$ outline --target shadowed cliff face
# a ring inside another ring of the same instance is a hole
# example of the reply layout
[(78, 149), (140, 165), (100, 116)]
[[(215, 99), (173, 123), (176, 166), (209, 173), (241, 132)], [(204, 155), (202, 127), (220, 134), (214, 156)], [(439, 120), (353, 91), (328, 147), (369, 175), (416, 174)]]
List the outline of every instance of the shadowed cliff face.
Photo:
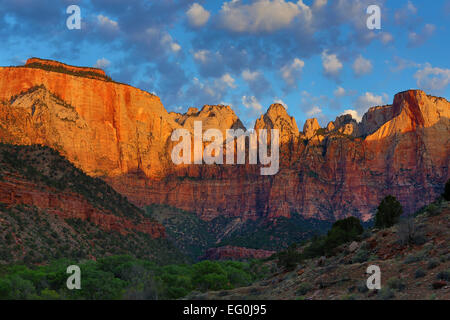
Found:
[(396, 94), (393, 105), (370, 108), (360, 124), (348, 117), (339, 117), (322, 130), (312, 118), (304, 125), (304, 132), (299, 132), (296, 122), (281, 105), (274, 105), (255, 123), (255, 129), (281, 129), (280, 170), (276, 176), (262, 177), (257, 165), (219, 166), (194, 165), (174, 166), (169, 155), (175, 142), (170, 141), (171, 132), (178, 127), (192, 130), (193, 121), (204, 121), (203, 130), (214, 127), (224, 131), (231, 128), (244, 128), (232, 110), (225, 106), (206, 106), (201, 110), (191, 109), (185, 114), (167, 113), (157, 97), (129, 86), (108, 81), (25, 67), (0, 68), (0, 141), (18, 144), (43, 144), (58, 150), (77, 166), (92, 176), (100, 176), (139, 206), (154, 203), (167, 204), (196, 213), (206, 221), (218, 216), (250, 218), (288, 216), (294, 211), (308, 217), (334, 219), (352, 214), (366, 220), (370, 218), (379, 202), (386, 194), (393, 194), (399, 199), (407, 212), (412, 212), (434, 199), (441, 191), (442, 186), (449, 177), (448, 165), (450, 161), (450, 104), (446, 99), (429, 96), (422, 91), (412, 90)]

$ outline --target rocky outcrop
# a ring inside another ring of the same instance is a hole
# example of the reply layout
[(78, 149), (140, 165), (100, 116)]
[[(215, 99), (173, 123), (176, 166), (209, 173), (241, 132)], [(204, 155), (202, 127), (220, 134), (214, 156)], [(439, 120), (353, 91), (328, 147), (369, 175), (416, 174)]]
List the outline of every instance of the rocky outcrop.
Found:
[(258, 259), (262, 259), (267, 258), (271, 256), (277, 252), (272, 251), (257, 249), (252, 249), (240, 247), (230, 246), (225, 246), (223, 247), (211, 248), (207, 250), (204, 256), (199, 259), (204, 260), (237, 260)]
[[(20, 144), (42, 144), (58, 149), (72, 162), (79, 166), (87, 173), (93, 176), (118, 176), (132, 172), (142, 172), (146, 177), (155, 178), (164, 176), (165, 166), (170, 165), (170, 157), (166, 149), (166, 143), (173, 129), (180, 126), (171, 120), (158, 97), (130, 86), (106, 81), (34, 68), (20, 67), (0, 68), (0, 101), (4, 101), (0, 113), (1, 121), (7, 128), (1, 139), (7, 136), (10, 142)], [(65, 113), (71, 113), (68, 118)], [(38, 93), (35, 88), (40, 88)]]
[(306, 138), (306, 139), (310, 139), (315, 135), (317, 130), (320, 129), (320, 126), (317, 119), (315, 118), (311, 118), (313, 119), (307, 119), (305, 123), (303, 128), (303, 132)]
[(382, 106), (372, 107), (365, 113), (362, 119), (360, 126), (360, 131), (362, 136), (366, 136), (373, 133), (385, 123), (392, 119), (394, 117), (393, 113), (393, 109), (392, 105)]
[(0, 68), (0, 137), (1, 141), (18, 144), (43, 144), (58, 150), (77, 166), (92, 176), (101, 177), (139, 206), (153, 203), (166, 204), (197, 213), (202, 219), (209, 220), (219, 216), (253, 219), (264, 217), (269, 219), (280, 216), (289, 217), (293, 211), (304, 216), (330, 220), (352, 214), (366, 220), (370, 218), (382, 198), (391, 193), (400, 200), (406, 212), (412, 212), (433, 200), (442, 191), (442, 187), (449, 176), (449, 160), (450, 104), (446, 99), (429, 96), (419, 90), (410, 90), (396, 95), (392, 106), (370, 108), (359, 124), (348, 116), (338, 117), (334, 123), (318, 133), (320, 126), (315, 118), (305, 122), (304, 134), (299, 133), (296, 123), (281, 105), (272, 105), (266, 114), (256, 121), (255, 129), (276, 128), (281, 129), (280, 170), (276, 176), (261, 177), (258, 165), (192, 165), (174, 166), (170, 159), (173, 144), (170, 140), (171, 132), (178, 127), (191, 130), (194, 120), (202, 120), (204, 129), (216, 127), (223, 131), (229, 128), (243, 127), (231, 108), (224, 106), (206, 106), (201, 110), (191, 109), (185, 114), (167, 113), (158, 97), (123, 84), (33, 68)]

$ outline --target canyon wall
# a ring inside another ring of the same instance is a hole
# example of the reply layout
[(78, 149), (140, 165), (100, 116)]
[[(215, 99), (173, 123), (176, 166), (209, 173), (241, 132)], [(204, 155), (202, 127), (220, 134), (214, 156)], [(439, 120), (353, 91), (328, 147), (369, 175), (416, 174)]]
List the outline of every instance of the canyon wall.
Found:
[(281, 105), (274, 105), (255, 123), (255, 130), (276, 128), (281, 130), (280, 172), (273, 176), (261, 176), (259, 165), (173, 165), (170, 155), (174, 142), (169, 138), (175, 128), (184, 128), (192, 132), (193, 121), (203, 121), (204, 130), (212, 127), (224, 130), (244, 127), (231, 108), (224, 106), (205, 106), (202, 110), (191, 109), (185, 114), (167, 113), (158, 97), (132, 87), (110, 81), (24, 67), (0, 68), (0, 141), (16, 144), (42, 144), (54, 148), (89, 175), (102, 178), (139, 206), (154, 203), (166, 204), (197, 213), (202, 219), (209, 220), (219, 216), (247, 219), (285, 217), (297, 212), (305, 216), (331, 220), (352, 214), (366, 220), (372, 216), (380, 200), (389, 193), (395, 195), (409, 213), (434, 200), (449, 177), (450, 149), (450, 103), (445, 99), (430, 96), (419, 90), (411, 90), (397, 94), (392, 105), (370, 108), (360, 124), (348, 116), (340, 117), (321, 129), (315, 119), (308, 120), (300, 133), (295, 121)]

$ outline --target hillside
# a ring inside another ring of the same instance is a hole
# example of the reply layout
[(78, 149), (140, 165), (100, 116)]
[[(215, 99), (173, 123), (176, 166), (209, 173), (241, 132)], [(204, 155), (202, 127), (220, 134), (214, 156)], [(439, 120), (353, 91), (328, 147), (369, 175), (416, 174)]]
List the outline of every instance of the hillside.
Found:
[(197, 214), (202, 220), (210, 221), (218, 217), (247, 220), (290, 218), (293, 211), (306, 218), (333, 221), (351, 214), (366, 221), (371, 218), (378, 203), (387, 194), (395, 195), (409, 214), (431, 202), (442, 191), (441, 187), (450, 176), (448, 168), (450, 149), (450, 104), (446, 99), (431, 96), (420, 90), (410, 90), (396, 94), (391, 105), (372, 107), (364, 116), (362, 122), (358, 123), (348, 115), (338, 117), (325, 128), (320, 128), (316, 119), (308, 119), (300, 132), (295, 121), (281, 105), (274, 104), (256, 122), (255, 129), (280, 129), (282, 138), (280, 172), (274, 176), (261, 176), (257, 165), (218, 166), (196, 165), (176, 166), (169, 160), (173, 144), (169, 137), (176, 127), (191, 130), (193, 121), (203, 120), (205, 128), (216, 127), (222, 131), (231, 128), (243, 128), (242, 123), (230, 107), (207, 105), (200, 109), (193, 108), (184, 114), (168, 113), (158, 97), (133, 87), (103, 79), (103, 73), (97, 69), (70, 66), (46, 60), (32, 59), (24, 66), (0, 68), (0, 141), (19, 145), (42, 144), (55, 149), (90, 176), (102, 178), (137, 206), (164, 204)]
[(17, 146), (0, 144), (0, 263), (23, 262), (27, 264), (44, 263), (57, 258), (68, 257), (93, 259), (113, 254), (123, 254), (132, 252), (136, 257), (151, 259), (160, 263), (183, 261), (183, 256), (165, 238), (165, 230), (162, 225), (144, 216), (144, 212), (138, 208), (100, 179), (89, 177), (52, 149), (36, 145), (32, 146)]

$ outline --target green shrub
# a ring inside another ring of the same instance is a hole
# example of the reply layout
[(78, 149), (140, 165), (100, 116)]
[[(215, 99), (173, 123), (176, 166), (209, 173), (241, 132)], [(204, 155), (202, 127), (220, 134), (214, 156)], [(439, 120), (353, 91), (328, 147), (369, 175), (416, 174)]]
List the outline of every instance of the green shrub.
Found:
[(353, 263), (362, 263), (367, 261), (369, 256), (368, 252), (366, 249), (360, 248), (356, 254), (354, 256), (352, 260)]
[(344, 219), (336, 221), (332, 226), (331, 230), (328, 233), (324, 243), (324, 247), (325, 253), (330, 254), (332, 250), (342, 244), (352, 241), (357, 240), (359, 236), (363, 233), (364, 229), (361, 225), (360, 220), (355, 217), (349, 217)]
[(385, 287), (380, 290), (378, 294), (378, 298), (381, 300), (389, 300), (394, 298), (395, 296), (395, 294), (393, 290), (388, 287)]
[(441, 212), (436, 204), (433, 203), (431, 204), (426, 207), (426, 211), (428, 212), (429, 216), (436, 216), (440, 214), (440, 212)]
[(357, 288), (358, 292), (363, 293), (365, 293), (369, 291), (369, 289), (368, 289), (366, 281), (362, 281), (362, 282), (358, 284)]
[(415, 273), (415, 277), (416, 279), (424, 277), (426, 275), (425, 271), (424, 271), (420, 268), (416, 270)]
[(401, 205), (394, 196), (389, 195), (383, 199), (377, 209), (375, 220), (375, 228), (388, 228), (392, 226), (397, 223), (399, 219), (403, 212), (403, 209)]
[(439, 272), (436, 276), (437, 279), (440, 280), (450, 281), (450, 269), (446, 270)]
[(421, 251), (415, 254), (411, 254), (406, 257), (404, 261), (405, 264), (408, 264), (421, 261), (425, 258), (426, 253), (423, 251)]
[(438, 260), (433, 258), (428, 261), (427, 268), (429, 270), (433, 269), (439, 265), (439, 261)]
[(296, 248), (297, 248), (295, 244), (290, 246), (287, 250), (283, 251), (278, 254), (278, 260), (277, 265), (284, 268), (289, 271), (294, 269), (298, 263), (302, 262), (302, 256), (301, 254), (297, 252)]

